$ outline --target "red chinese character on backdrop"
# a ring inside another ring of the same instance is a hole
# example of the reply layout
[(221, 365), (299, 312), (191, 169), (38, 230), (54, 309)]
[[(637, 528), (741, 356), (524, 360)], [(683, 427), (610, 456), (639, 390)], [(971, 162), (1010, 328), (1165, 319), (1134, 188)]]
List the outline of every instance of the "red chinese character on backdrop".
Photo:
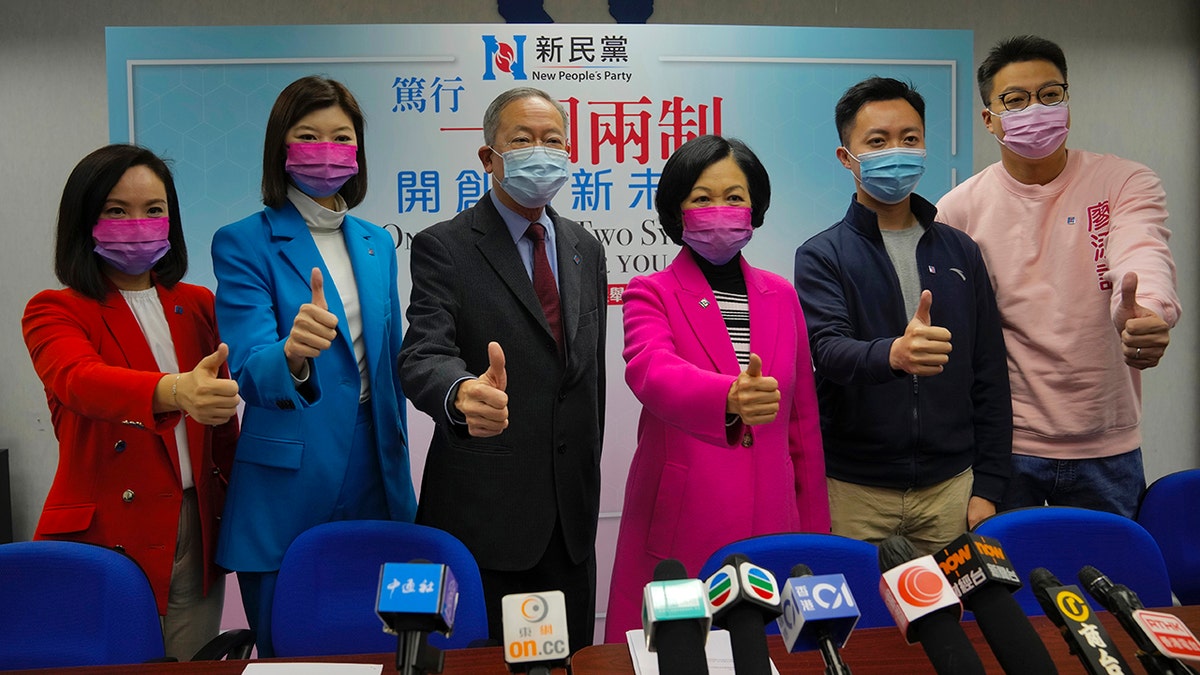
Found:
[(643, 96), (637, 101), (589, 101), (590, 105), (606, 106), (611, 105), (614, 112), (607, 114), (595, 112), (590, 113), (591, 149), (591, 164), (599, 164), (601, 147), (611, 145), (615, 150), (615, 161), (621, 163), (625, 161), (626, 147), (632, 145), (636, 153), (632, 158), (642, 165), (649, 161), (649, 122), (652, 114), (647, 110), (626, 110), (632, 106), (648, 106), (651, 102), (648, 97)]
[(685, 105), (682, 97), (676, 96), (671, 99), (662, 101), (662, 113), (659, 120), (659, 126), (665, 130), (661, 135), (661, 159), (666, 159), (684, 143), (698, 136), (710, 133), (721, 135), (721, 108), (722, 98), (714, 96), (711, 108), (711, 121), (709, 117), (710, 106), (704, 104), (697, 106)]
[(578, 120), (579, 100), (573, 97), (561, 101), (565, 106), (568, 116), (568, 129), (567, 129), (569, 148), (569, 161), (573, 164), (578, 162)]

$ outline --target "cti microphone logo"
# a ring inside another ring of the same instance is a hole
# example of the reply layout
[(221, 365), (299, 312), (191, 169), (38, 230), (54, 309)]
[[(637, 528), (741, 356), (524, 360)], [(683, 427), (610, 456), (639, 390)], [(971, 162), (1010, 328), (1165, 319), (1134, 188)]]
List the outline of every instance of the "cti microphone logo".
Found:
[(941, 598), (943, 580), (933, 571), (923, 567), (910, 567), (902, 572), (898, 579), (898, 590), (901, 600), (915, 607), (928, 607), (933, 605)]
[(496, 80), (496, 70), (511, 75), (513, 80), (524, 80), (528, 79), (524, 66), (524, 45), (527, 35), (514, 35), (512, 45), (497, 40), (495, 35), (483, 35), (482, 39), (485, 47), (485, 59), (483, 81)]
[(539, 595), (533, 595), (523, 601), (520, 608), (521, 614), (525, 620), (532, 623), (536, 623), (545, 619), (548, 613), (548, 606), (546, 600)]

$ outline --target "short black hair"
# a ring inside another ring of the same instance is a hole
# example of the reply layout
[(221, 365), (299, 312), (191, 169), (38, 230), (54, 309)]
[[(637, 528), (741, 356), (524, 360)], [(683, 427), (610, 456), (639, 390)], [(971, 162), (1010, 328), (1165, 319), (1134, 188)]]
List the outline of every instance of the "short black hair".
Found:
[(852, 86), (844, 93), (835, 106), (835, 122), (839, 136), (839, 140), (843, 147), (848, 146), (848, 135), (852, 128), (859, 110), (869, 102), (904, 99), (917, 111), (923, 126), (925, 122), (925, 101), (912, 85), (895, 79), (873, 76)]
[(660, 227), (675, 243), (682, 245), (682, 205), (702, 173), (712, 164), (731, 157), (746, 176), (748, 183), (752, 227), (757, 228), (761, 226), (770, 203), (770, 181), (765, 168), (755, 154), (740, 140), (713, 135), (701, 135), (683, 144), (668, 159), (664, 166), (659, 180), (655, 201)]
[(322, 76), (310, 75), (292, 82), (279, 95), (272, 108), (265, 131), (262, 184), (263, 204), (279, 209), (287, 200), (287, 187), (290, 181), (285, 168), (287, 156), (287, 131), (304, 117), (312, 112), (334, 106), (340, 107), (352, 121), (357, 139), (357, 153), (358, 173), (350, 178), (338, 191), (349, 208), (362, 203), (367, 191), (367, 167), (365, 151), (365, 120), (359, 105), (351, 92), (340, 82)]
[(1067, 66), (1065, 56), (1061, 48), (1049, 40), (1033, 35), (1021, 35), (1008, 38), (997, 43), (990, 51), (977, 70), (977, 82), (981, 98), (985, 107), (989, 105), (994, 77), (1005, 66), (1015, 63), (1041, 60), (1049, 62), (1059, 70), (1065, 80), (1067, 76)]
[(61, 283), (87, 297), (101, 301), (108, 292), (101, 258), (94, 251), (95, 243), (92, 233), (110, 193), (128, 170), (136, 166), (145, 166), (155, 173), (163, 183), (167, 199), (169, 251), (152, 267), (156, 282), (168, 288), (173, 287), (186, 273), (188, 264), (186, 245), (182, 230), (179, 202), (172, 174), (164, 161), (147, 148), (127, 144), (114, 144), (97, 149), (82, 159), (72, 171), (65, 184), (60, 202), (55, 241), (55, 275)]

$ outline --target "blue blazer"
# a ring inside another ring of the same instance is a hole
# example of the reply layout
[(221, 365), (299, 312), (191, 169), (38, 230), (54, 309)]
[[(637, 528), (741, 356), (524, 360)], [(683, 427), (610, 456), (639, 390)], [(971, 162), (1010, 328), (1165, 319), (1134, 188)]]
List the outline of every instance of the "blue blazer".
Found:
[[(217, 279), (216, 314), (223, 338), (230, 346), (229, 367), (239, 385), (245, 408), (218, 544), (217, 563), (230, 570), (250, 572), (277, 571), (288, 544), (304, 530), (329, 520), (337, 502), (351, 449), (353, 426), (359, 404), (360, 377), (349, 334), (341, 329), (333, 345), (312, 361), (308, 383), (295, 387), (282, 350), (300, 305), (311, 301), (310, 269), (320, 268), (325, 278), (328, 307), (343, 328), (348, 322), (338, 293), (328, 290), (334, 284), (305, 222), (290, 202), (282, 207), (267, 209), (218, 230), (212, 242), (212, 260)], [(402, 339), (401, 311), (397, 287), (397, 264), (393, 240), (383, 229), (347, 214), (342, 227), (359, 294), (379, 463), (382, 470), (391, 518), (411, 522), (417, 510), (407, 451), (406, 403), (394, 368)]]

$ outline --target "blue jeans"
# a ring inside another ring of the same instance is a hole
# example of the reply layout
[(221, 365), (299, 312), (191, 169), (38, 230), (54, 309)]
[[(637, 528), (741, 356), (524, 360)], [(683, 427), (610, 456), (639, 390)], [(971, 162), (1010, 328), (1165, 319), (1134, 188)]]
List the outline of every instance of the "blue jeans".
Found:
[(1012, 475), (999, 510), (1045, 505), (1078, 507), (1111, 512), (1130, 518), (1135, 518), (1140, 497), (1145, 489), (1145, 482), (1141, 448), (1126, 453), (1097, 459), (1057, 460), (1012, 454)]

